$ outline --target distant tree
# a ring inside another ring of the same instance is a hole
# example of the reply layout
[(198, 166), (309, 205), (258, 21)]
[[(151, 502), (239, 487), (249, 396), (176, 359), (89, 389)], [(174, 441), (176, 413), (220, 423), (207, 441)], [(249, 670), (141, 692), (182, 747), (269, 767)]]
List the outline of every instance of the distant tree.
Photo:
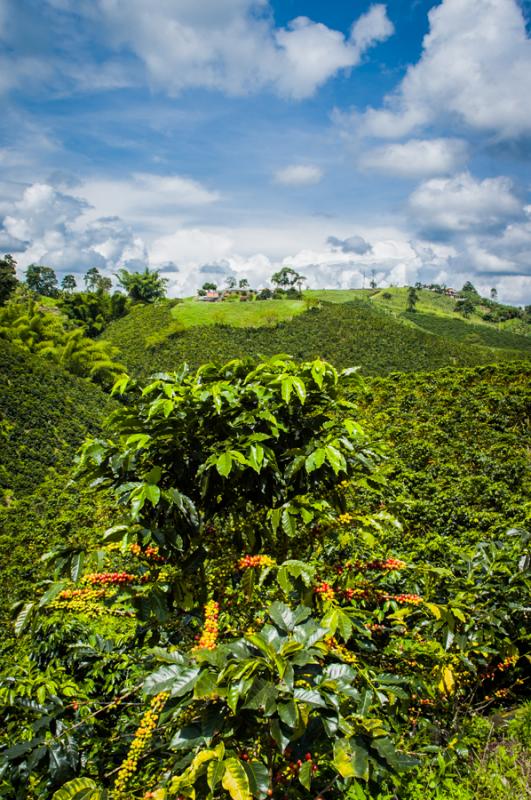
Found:
[(216, 284), (212, 282), (206, 282), (201, 286), (202, 290), (206, 292), (209, 291), (216, 291), (217, 289), (217, 284)]
[(466, 281), (461, 290), (460, 294), (466, 296), (470, 297), (477, 301), (480, 297), (474, 285), (470, 281)]
[(474, 304), (470, 297), (465, 296), (465, 297), (458, 301), (454, 309), (458, 313), (462, 314), (463, 317), (468, 318), (474, 312), (475, 308)]
[(229, 275), (225, 280), (226, 286), (227, 284), (228, 289), (232, 289), (236, 288), (237, 284), (237, 281), (235, 277), (231, 275)]
[(249, 281), (245, 278), (243, 278), (239, 280), (238, 285), (240, 289), (244, 290), (249, 288)]
[(8, 300), (18, 283), (16, 275), (16, 262), (11, 255), (7, 254), (2, 258), (0, 258), (0, 305), (2, 305)]
[(109, 293), (112, 287), (112, 282), (111, 278), (104, 276), (100, 276), (97, 287), (97, 291), (103, 293)]
[(416, 305), (418, 298), (417, 291), (415, 287), (412, 286), (408, 287), (407, 304), (406, 311), (412, 313), (416, 311)]
[(150, 303), (165, 297), (168, 279), (161, 277), (158, 270), (150, 270), (146, 267), (143, 272), (130, 272), (123, 268), (118, 271), (117, 276), (120, 284), (127, 292), (132, 301), (139, 302)]
[(498, 295), (497, 290), (494, 286), (490, 291), (490, 297), (492, 301), (496, 302), (497, 300)]
[(71, 292), (77, 288), (77, 283), (73, 274), (66, 274), (62, 280), (61, 284), (61, 288), (65, 291)]
[(257, 300), (267, 300), (272, 298), (272, 291), (268, 288), (267, 287), (260, 290), (257, 295)]
[(52, 297), (57, 296), (58, 290), (58, 282), (55, 272), (52, 268), (41, 265), (30, 264), (25, 272), (26, 284), (30, 290), (42, 295)]
[(279, 288), (286, 290), (295, 287), (300, 282), (304, 281), (306, 279), (290, 267), (284, 267), (271, 276), (271, 282)]
[(418, 281), (415, 284), (415, 289), (418, 291), (420, 291), (423, 287), (422, 283)]
[(96, 292), (98, 288), (101, 275), (99, 271), (96, 267), (91, 267), (87, 272), (84, 277), (85, 286), (87, 291), (92, 292)]
[(370, 288), (373, 290), (377, 288), (377, 283), (375, 277), (376, 273), (375, 269), (371, 269), (371, 275)]

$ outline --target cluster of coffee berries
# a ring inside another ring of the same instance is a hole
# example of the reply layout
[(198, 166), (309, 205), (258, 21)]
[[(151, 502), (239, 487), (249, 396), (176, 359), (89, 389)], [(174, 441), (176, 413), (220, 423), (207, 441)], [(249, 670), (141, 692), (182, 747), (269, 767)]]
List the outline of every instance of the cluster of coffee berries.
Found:
[(124, 572), (116, 572), (110, 573), (93, 573), (86, 575), (84, 580), (92, 585), (122, 585), (132, 583), (138, 580), (137, 576)]
[(239, 560), (237, 566), (239, 570), (242, 570), (252, 568), (268, 567), (274, 565), (274, 560), (270, 557), (266, 555), (254, 555), (256, 556), (246, 555)]
[(338, 574), (342, 574), (345, 570), (349, 571), (354, 570), (359, 572), (363, 572), (371, 570), (387, 571), (400, 570), (408, 566), (405, 561), (390, 557), (386, 559), (375, 559), (369, 562), (365, 562), (358, 560), (352, 562), (348, 561), (342, 566), (336, 567)]
[(357, 658), (355, 654), (350, 651), (347, 647), (340, 643), (333, 637), (326, 639), (326, 643), (329, 647), (331, 652), (335, 655), (339, 657), (343, 662), (353, 664), (357, 662)]
[(498, 671), (502, 672), (508, 669), (512, 666), (517, 662), (518, 658), (517, 656), (511, 656), (506, 658), (495, 666), (489, 669), (483, 676), (483, 680), (491, 679), (494, 678), (497, 672)]
[(138, 762), (151, 737), (156, 727), (161, 712), (170, 694), (164, 691), (155, 696), (151, 701), (149, 709), (144, 714), (136, 731), (128, 753), (127, 757), (119, 769), (112, 796), (113, 800), (126, 800), (129, 796), (126, 792), (128, 782), (137, 769)]
[(218, 621), (219, 615), (219, 603), (211, 599), (205, 606), (205, 621), (202, 633), (198, 640), (197, 648), (207, 649), (211, 650), (215, 649), (219, 632), (219, 625)]
[(135, 543), (130, 546), (130, 552), (134, 555), (138, 557), (142, 556), (149, 560), (155, 562), (162, 563), (166, 560), (159, 554), (159, 547), (149, 545), (143, 550), (139, 544)]
[(385, 625), (384, 625), (377, 623), (367, 623), (364, 627), (374, 633), (381, 633), (386, 630), (385, 629)]
[[(311, 753), (306, 753), (303, 759), (298, 759), (295, 761), (289, 761), (285, 767), (276, 771), (273, 775), (273, 784), (287, 784), (296, 778), (305, 761), (311, 763), (311, 771), (315, 774), (318, 770), (318, 766)], [(289, 757), (291, 756), (291, 750), (289, 749), (283, 753)]]
[(328, 583), (323, 581), (314, 588), (314, 593), (320, 595), (323, 599), (328, 600), (333, 600), (335, 597), (335, 591), (333, 587)]
[(337, 517), (337, 522), (341, 525), (346, 526), (351, 524), (354, 518), (349, 512), (341, 514)]
[(403, 604), (407, 603), (414, 604), (418, 604), (423, 602), (422, 597), (416, 594), (406, 593), (396, 595), (384, 594), (382, 599), (388, 600), (392, 600), (398, 603)]

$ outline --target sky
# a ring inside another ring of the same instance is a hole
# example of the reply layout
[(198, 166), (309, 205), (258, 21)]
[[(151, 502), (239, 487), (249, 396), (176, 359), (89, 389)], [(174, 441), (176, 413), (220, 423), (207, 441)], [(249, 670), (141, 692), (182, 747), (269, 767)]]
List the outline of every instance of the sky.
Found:
[(111, 278), (118, 269), (156, 268), (168, 279), (170, 296), (190, 295), (206, 280), (222, 284), (228, 276), (245, 277), (258, 289), (284, 264), (296, 268), (313, 288), (359, 288), (374, 279), (381, 286), (436, 282), (459, 288), (468, 279), (485, 295), (495, 286), (500, 301), (531, 304), (531, 1), (523, 0), (390, 0), (386, 4), (351, 0), (0, 0), (0, 253), (13, 253), (21, 275), (30, 262), (53, 266), (60, 279), (67, 273), (81, 276), (93, 265)]

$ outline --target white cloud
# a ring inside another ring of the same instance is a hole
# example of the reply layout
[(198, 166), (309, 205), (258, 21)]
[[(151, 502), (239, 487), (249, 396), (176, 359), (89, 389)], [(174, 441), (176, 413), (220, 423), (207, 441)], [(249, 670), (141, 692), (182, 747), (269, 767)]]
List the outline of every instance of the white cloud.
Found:
[[(148, 5), (142, 0), (100, 0), (97, 13), (111, 43), (116, 48), (128, 47), (145, 64), (151, 83), (173, 94), (190, 87), (204, 87), (234, 94), (243, 94), (269, 88), (289, 97), (298, 98), (311, 96), (318, 87), (340, 71), (357, 65), (368, 48), (392, 35), (393, 29), (382, 5), (374, 6), (353, 25), (350, 38), (306, 17), (299, 17), (291, 21), (286, 28), (274, 28), (270, 6), (265, 0), (233, 0), (193, 3), (188, 0), (152, 0)], [(89, 13), (94, 17), (94, 10), (89, 8)]]
[(275, 172), (274, 178), (277, 183), (285, 185), (311, 185), (320, 182), (323, 175), (322, 169), (314, 165), (301, 165), (291, 165), (279, 170)]
[(386, 98), (384, 109), (369, 109), (363, 117), (363, 129), (366, 134), (388, 138), (397, 138), (442, 117), (455, 119), (473, 129), (494, 134), (503, 139), (511, 139), (531, 134), (531, 114), (528, 107), (531, 94), (531, 41), (527, 35), (523, 13), (516, 0), (444, 0), (429, 12), (430, 30), (424, 39), (421, 58), (416, 65), (410, 66), (398, 89)]
[(170, 224), (174, 228), (176, 223), (184, 220), (184, 215), (188, 212), (210, 206), (221, 199), (219, 192), (209, 189), (198, 181), (178, 175), (162, 175), (143, 173), (136, 173), (126, 179), (111, 179), (97, 178), (85, 181), (77, 189), (96, 210), (97, 216), (116, 216), (121, 217), (143, 228), (163, 232), (167, 231)]
[(371, 149), (362, 155), (359, 163), (362, 168), (400, 177), (409, 178), (448, 174), (463, 166), (467, 156), (468, 146), (463, 140), (439, 138), (427, 140), (412, 139), (404, 143), (396, 143)]
[(437, 232), (448, 232), (453, 233), (477, 230), (489, 230), (523, 215), (521, 204), (513, 192), (513, 185), (511, 179), (505, 177), (487, 178), (483, 180), (477, 180), (468, 173), (462, 173), (456, 176), (448, 178), (434, 178), (423, 183), (411, 194), (409, 204), (417, 225), (433, 234)]
[(17, 260), (22, 269), (32, 262), (47, 264), (60, 271), (82, 271), (91, 266), (107, 269), (147, 260), (146, 248), (141, 238), (134, 235), (132, 231), (122, 220), (100, 218), (87, 223), (82, 222), (89, 206), (85, 199), (61, 192), (49, 184), (39, 183), (26, 187), (20, 198), (10, 203), (0, 228), (0, 239), (9, 240), (11, 250), (17, 253)]

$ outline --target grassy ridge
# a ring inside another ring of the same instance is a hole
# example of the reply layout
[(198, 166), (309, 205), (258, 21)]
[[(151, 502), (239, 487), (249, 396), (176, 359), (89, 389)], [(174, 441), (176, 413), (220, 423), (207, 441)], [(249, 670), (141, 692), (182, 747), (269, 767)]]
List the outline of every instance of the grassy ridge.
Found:
[[(440, 368), (446, 366), (470, 366), (521, 357), (521, 353), (459, 343), (433, 335), (411, 324), (406, 324), (364, 302), (357, 301), (343, 304), (324, 304), (320, 310), (311, 310), (273, 328), (244, 329), (218, 325), (195, 327), (185, 331), (172, 329), (172, 314), (170, 304), (162, 304), (156, 308), (145, 307), (109, 326), (103, 336), (120, 348), (122, 359), (133, 374), (145, 378), (154, 372), (171, 370), (184, 360), (195, 367), (207, 361), (223, 361), (236, 357), (284, 352), (302, 360), (320, 356), (340, 367), (360, 365), (365, 375), (385, 374), (398, 370), (407, 372)], [(157, 339), (156, 332), (168, 332)]]

